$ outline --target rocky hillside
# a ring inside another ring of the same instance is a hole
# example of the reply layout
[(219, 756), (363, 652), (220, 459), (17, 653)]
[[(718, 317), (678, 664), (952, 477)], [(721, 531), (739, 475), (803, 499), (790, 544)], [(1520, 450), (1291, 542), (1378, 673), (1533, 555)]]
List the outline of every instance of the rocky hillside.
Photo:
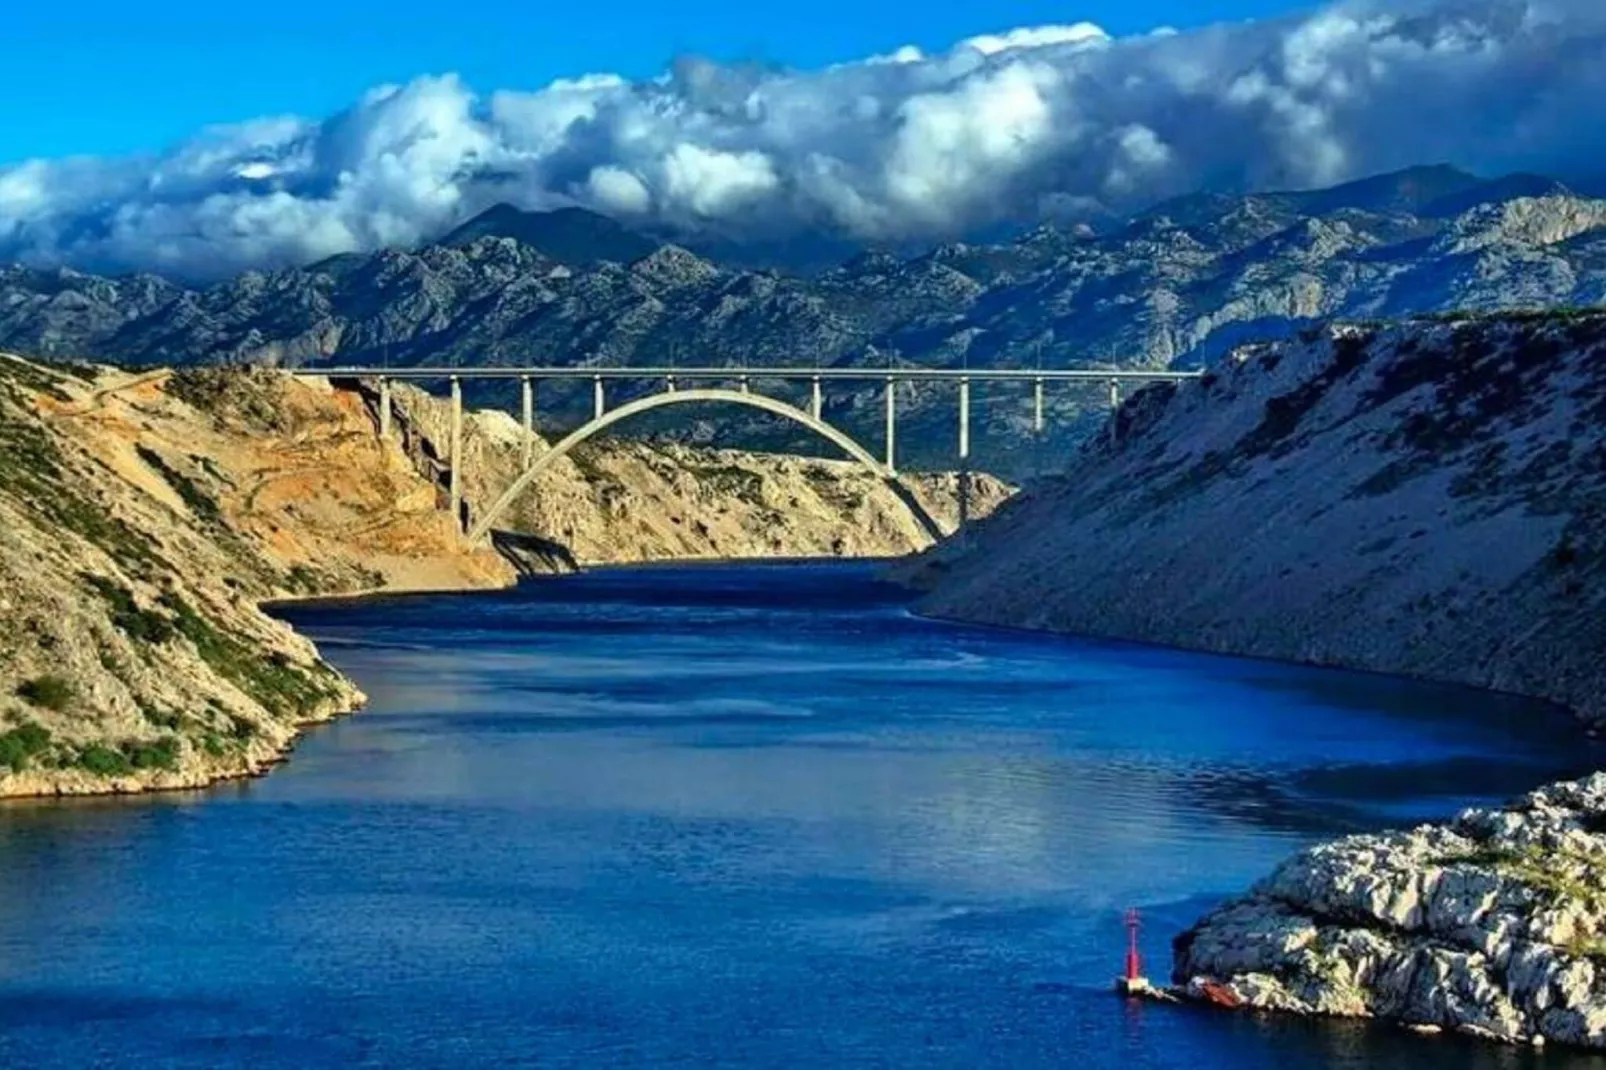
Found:
[[(297, 270), (251, 274), (198, 291), (152, 276), (100, 278), (63, 270), (0, 269), (0, 345), (37, 355), (85, 355), (140, 364), (244, 360), (286, 364), (833, 364), (999, 367), (1158, 366), (1211, 360), (1242, 340), (1289, 334), (1315, 319), (1447, 310), (1584, 305), (1606, 301), (1606, 205), (1534, 175), (1483, 181), (1447, 168), (1421, 168), (1319, 192), (1183, 198), (1095, 232), (1042, 228), (1005, 243), (944, 246), (911, 258), (868, 253), (812, 278), (725, 267), (673, 245), (656, 248), (605, 220), (571, 212), (539, 217), (499, 207), (425, 249), (345, 256)], [(1001, 395), (978, 404), (977, 457), (993, 467), (1028, 438), (1029, 408), (1019, 397)], [(940, 467), (952, 453), (952, 405), (910, 406), (904, 437), (911, 460)], [(876, 427), (878, 396), (866, 391), (833, 398), (832, 419), (866, 435)], [(1065, 390), (1051, 399), (1059, 430), (1102, 397)]]
[(41, 367), (0, 356), (0, 636), (0, 795), (95, 792), (195, 785), (261, 770), (280, 756), (301, 726), (355, 707), (363, 697), (299, 637), (255, 608), (261, 599), (385, 586), (467, 586), (507, 582), (513, 573), (496, 554), (464, 552), (432, 491), (401, 457), (376, 445), (360, 402), (309, 386), (241, 377), (137, 375), (85, 367)]
[(1065, 477), (1044, 482), (923, 562), (917, 578), (932, 587), (924, 608), (940, 616), (1116, 637), (1462, 682), (1552, 699), (1595, 719), (1606, 718), (1606, 314), (1561, 314), (1334, 328), (1240, 351), (1198, 382), (1143, 391), (1122, 408), (1112, 430), (1084, 450)]
[(1177, 981), (1198, 995), (1213, 987), (1216, 1001), (1304, 1014), (1387, 1018), (1426, 1031), (1446, 1029), (1511, 1042), (1552, 1042), (1606, 1049), (1606, 773), (1536, 791), (1505, 810), (1468, 810), (1451, 824), (1386, 835), (1357, 836), (1310, 849), (1285, 863), (1246, 896), (1221, 907), (1175, 941)]
[[(515, 566), (494, 551), (466, 548), (445, 508), (438, 430), (444, 419), (438, 402), (408, 394), (395, 439), (380, 442), (367, 396), (264, 370), (212, 369), (136, 374), (80, 365), (37, 365), (0, 355), (0, 656), (0, 795), (121, 791), (188, 786), (260, 771), (282, 755), (302, 725), (355, 707), (363, 697), (301, 638), (256, 608), (265, 599), (361, 591), (492, 586), (513, 582)], [(930, 542), (901, 503), (868, 475), (845, 463), (603, 444), (558, 467), (521, 502), (522, 515), (547, 537), (503, 548), (526, 570), (651, 557), (903, 553)], [(522, 444), (505, 416), (476, 414), (469, 419), (470, 501), (502, 491)], [(932, 477), (923, 492), (933, 513), (953, 515), (952, 481)], [(1000, 484), (977, 480), (978, 509), (1005, 493)]]

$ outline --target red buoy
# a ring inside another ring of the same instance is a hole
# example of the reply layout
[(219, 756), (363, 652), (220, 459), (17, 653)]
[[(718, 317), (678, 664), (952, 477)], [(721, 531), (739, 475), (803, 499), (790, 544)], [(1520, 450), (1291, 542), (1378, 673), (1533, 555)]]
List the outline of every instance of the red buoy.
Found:
[(1141, 961), (1138, 945), (1138, 936), (1140, 925), (1138, 910), (1129, 908), (1125, 916), (1125, 924), (1128, 931), (1129, 940), (1126, 958), (1124, 979), (1129, 983), (1138, 980), (1141, 976)]

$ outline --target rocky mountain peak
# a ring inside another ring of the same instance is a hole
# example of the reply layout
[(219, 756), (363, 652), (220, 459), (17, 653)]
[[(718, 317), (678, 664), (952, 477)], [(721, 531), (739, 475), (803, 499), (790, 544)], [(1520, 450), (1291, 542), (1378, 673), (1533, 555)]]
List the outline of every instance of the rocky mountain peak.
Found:
[(1500, 203), (1477, 206), (1457, 219), (1451, 228), (1450, 249), (1458, 253), (1478, 251), (1497, 245), (1539, 247), (1555, 245), (1606, 225), (1606, 201), (1586, 200), (1569, 194), (1543, 197), (1525, 197)]
[(632, 263), (629, 268), (630, 274), (649, 281), (659, 287), (677, 289), (706, 282), (718, 276), (721, 271), (714, 264), (679, 246), (665, 245)]

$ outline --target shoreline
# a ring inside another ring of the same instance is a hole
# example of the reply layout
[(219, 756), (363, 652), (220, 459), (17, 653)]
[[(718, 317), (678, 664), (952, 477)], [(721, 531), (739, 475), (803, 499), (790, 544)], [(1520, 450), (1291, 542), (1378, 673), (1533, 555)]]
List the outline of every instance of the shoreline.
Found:
[[(1549, 708), (1579, 728), (1585, 740), (1606, 742), (1606, 724), (1595, 720), (1581, 710), (1546, 696), (1485, 686), (1461, 680), (1421, 675), (1407, 671), (1353, 666), (1341, 663), (1307, 660), (1113, 635), (983, 621), (910, 609), (911, 614), (926, 620), (947, 624), (1026, 635), (1054, 636), (1208, 657), (1235, 659), (1262, 665), (1283, 666), (1360, 676), (1380, 680), (1396, 680), (1538, 704)], [(899, 586), (918, 591), (907, 584), (894, 580)]]
[[(290, 734), (269, 753), (238, 768), (195, 771), (185, 775), (162, 769), (143, 778), (133, 774), (101, 779), (87, 773), (69, 778), (56, 777), (32, 790), (0, 790), (0, 804), (26, 800), (39, 801), (167, 795), (204, 792), (215, 787), (263, 778), (290, 761), (296, 746), (307, 733), (322, 725), (360, 713), (367, 705), (367, 697), (347, 675), (326, 658), (322, 647), (273, 612), (278, 607), (333, 605), (350, 602), (416, 598), (437, 595), (461, 596), (494, 594), (516, 589), (525, 579), (541, 581), (546, 575), (514, 576), (506, 583), (471, 586), (447, 585), (409, 585), (369, 587), (341, 593), (291, 594), (253, 601), (252, 608), (290, 628), (294, 635), (312, 645), (318, 656), (358, 697), (356, 701), (292, 725)], [(591, 564), (581, 564), (579, 571), (622, 571), (658, 567), (716, 568), (734, 565), (789, 567), (832, 563), (882, 565), (902, 560), (897, 557), (846, 557), (819, 555), (778, 558), (695, 558)], [(14, 773), (12, 779), (26, 784), (37, 777)], [(551, 573), (551, 579), (577, 573)]]
[[(438, 595), (456, 596), (489, 595), (517, 589), (526, 579), (539, 583), (548, 576), (515, 577), (507, 583), (472, 586), (429, 586), (371, 587), (343, 593), (294, 594), (259, 600), (252, 604), (261, 613), (287, 626), (297, 637), (312, 644), (319, 657), (359, 696), (357, 701), (293, 725), (293, 732), (271, 753), (241, 768), (163, 783), (176, 775), (165, 771), (143, 781), (128, 777), (103, 780), (84, 779), (31, 791), (0, 793), (0, 801), (151, 795), (203, 791), (218, 785), (262, 778), (289, 761), (301, 737), (320, 725), (361, 713), (368, 701), (352, 680), (330, 662), (321, 647), (274, 612), (276, 608), (332, 606), (351, 602), (417, 598)], [(1102, 634), (972, 620), (950, 615), (921, 612), (913, 602), (907, 612), (914, 617), (937, 624), (1043, 637), (1051, 637), (1204, 657), (1233, 659), (1268, 666), (1279, 666), (1414, 683), (1540, 704), (1556, 714), (1558, 727), (1564, 722), (1580, 729), (1584, 741), (1600, 740), (1600, 729), (1579, 711), (1546, 697), (1402, 672), (1363, 668)], [(553, 573), (550, 578), (594, 572), (618, 572), (665, 567), (707, 569), (737, 566), (786, 568), (838, 564), (891, 566), (918, 556), (848, 558), (824, 555), (777, 558), (695, 558), (582, 564), (576, 573)], [(918, 595), (920, 589), (899, 578), (879, 574), (872, 577)]]

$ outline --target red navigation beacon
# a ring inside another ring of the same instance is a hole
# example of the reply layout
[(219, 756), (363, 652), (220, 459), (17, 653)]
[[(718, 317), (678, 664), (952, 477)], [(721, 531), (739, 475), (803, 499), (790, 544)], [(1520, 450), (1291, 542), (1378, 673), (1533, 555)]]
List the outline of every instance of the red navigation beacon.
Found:
[(1129, 983), (1137, 981), (1141, 976), (1141, 959), (1138, 947), (1138, 936), (1141, 923), (1137, 909), (1129, 908), (1125, 915), (1125, 923), (1129, 937), (1125, 963), (1124, 980)]

